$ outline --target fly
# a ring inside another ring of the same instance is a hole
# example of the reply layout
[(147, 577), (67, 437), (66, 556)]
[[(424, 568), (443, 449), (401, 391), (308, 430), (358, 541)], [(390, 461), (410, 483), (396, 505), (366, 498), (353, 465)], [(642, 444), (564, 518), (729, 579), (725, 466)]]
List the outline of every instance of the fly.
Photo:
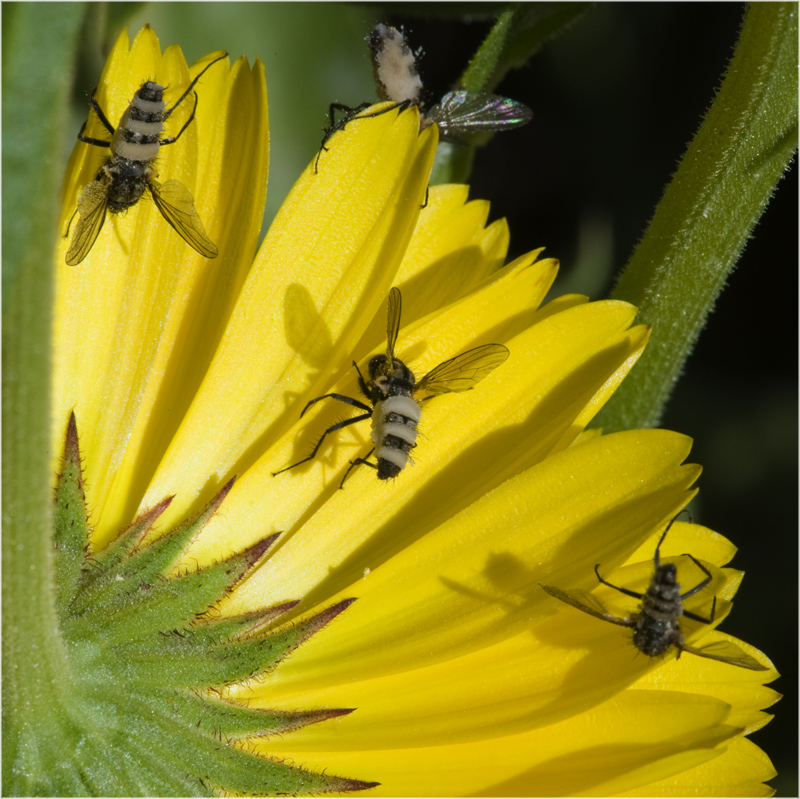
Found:
[(633, 629), (633, 643), (642, 652), (651, 657), (660, 656), (673, 646), (678, 649), (678, 657), (685, 652), (748, 669), (759, 671), (768, 669), (732, 642), (720, 641), (697, 648), (686, 643), (679, 624), (679, 616), (684, 616), (704, 624), (711, 624), (715, 618), (716, 596), (713, 601), (710, 618), (707, 619), (683, 609), (683, 601), (699, 592), (711, 582), (712, 576), (708, 569), (690, 554), (684, 553), (706, 576), (693, 588), (682, 594), (677, 580), (677, 570), (674, 564), (662, 564), (660, 560), (660, 546), (677, 517), (671, 520), (658, 542), (654, 557), (655, 572), (648, 589), (644, 594), (614, 585), (602, 578), (599, 572), (599, 563), (595, 567), (595, 572), (600, 583), (641, 601), (640, 611), (629, 617), (618, 617), (610, 613), (602, 602), (593, 594), (577, 589), (566, 591), (552, 586), (540, 585), (548, 594), (588, 614), (608, 622)]
[[(474, 348), (440, 364), (417, 383), (414, 374), (402, 361), (395, 357), (395, 346), (401, 320), (401, 292), (394, 286), (390, 291), (388, 301), (387, 346), (385, 354), (374, 356), (368, 363), (369, 380), (365, 380), (355, 363), (360, 389), (371, 405), (354, 398), (334, 393), (324, 395), (310, 401), (301, 414), (301, 418), (312, 405), (326, 398), (332, 398), (360, 409), (364, 413), (332, 425), (322, 435), (309, 456), (272, 474), (277, 475), (313, 459), (328, 434), (367, 419), (372, 419), (371, 437), (374, 447), (366, 456), (352, 461), (340, 484), (340, 489), (352, 469), (361, 463), (377, 470), (377, 478), (384, 480), (396, 477), (408, 463), (410, 451), (416, 446), (417, 426), (421, 416), (420, 403), (444, 393), (470, 390), (509, 357), (509, 350), (501, 344), (489, 344)], [(415, 395), (424, 391), (429, 395), (418, 401)], [(375, 452), (376, 464), (367, 460)]]
[[(514, 100), (497, 95), (456, 90), (445, 94), (441, 101), (425, 112), (421, 94), (423, 86), (417, 70), (417, 58), (421, 52), (413, 52), (409, 47), (402, 32), (385, 24), (377, 24), (365, 38), (371, 50), (377, 94), (382, 101), (390, 101), (393, 105), (370, 114), (361, 114), (370, 104), (365, 102), (355, 107), (334, 103), (329, 107), (329, 125), (325, 130), (320, 152), (327, 149), (325, 145), (332, 135), (353, 120), (371, 118), (399, 108), (403, 110), (416, 105), (420, 110), (420, 131), (436, 123), (444, 140), (457, 140), (472, 133), (505, 131), (528, 123), (534, 115), (528, 107)], [(344, 113), (343, 119), (335, 121), (336, 111)]]
[(163, 99), (164, 87), (152, 81), (145, 81), (135, 94), (116, 129), (111, 124), (93, 94), (90, 103), (98, 118), (111, 136), (110, 141), (84, 136), (85, 122), (81, 128), (77, 140), (94, 146), (110, 148), (110, 155), (99, 169), (94, 180), (84, 187), (77, 201), (78, 222), (66, 256), (66, 264), (77, 265), (88, 255), (103, 226), (107, 212), (120, 213), (135, 205), (148, 190), (160, 213), (179, 235), (196, 251), (208, 258), (215, 258), (219, 251), (206, 234), (189, 190), (177, 180), (170, 180), (161, 184), (156, 179), (155, 161), (161, 147), (176, 142), (194, 119), (197, 105), (197, 95), (190, 115), (176, 136), (161, 137), (164, 123), (189, 94), (202, 76), (211, 66), (226, 57), (225, 53), (212, 61), (197, 75), (174, 105), (167, 109)]

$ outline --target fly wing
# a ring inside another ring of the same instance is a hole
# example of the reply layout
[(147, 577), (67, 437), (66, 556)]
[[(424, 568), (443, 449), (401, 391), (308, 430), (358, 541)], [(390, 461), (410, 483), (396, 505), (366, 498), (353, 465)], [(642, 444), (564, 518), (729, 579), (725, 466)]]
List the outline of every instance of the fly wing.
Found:
[(685, 644), (681, 646), (682, 650), (695, 655), (727, 663), (744, 668), (757, 671), (765, 671), (769, 668), (761, 664), (754, 658), (747, 654), (737, 645), (729, 641), (719, 641), (697, 648)]
[(387, 336), (387, 357), (390, 363), (394, 358), (394, 349), (400, 326), (402, 300), (400, 290), (396, 287), (392, 287), (389, 294), (388, 299)]
[(438, 124), (444, 137), (458, 136), (481, 131), (501, 131), (514, 128), (526, 124), (532, 119), (533, 113), (527, 106), (505, 97), (484, 93), (475, 93), (460, 90), (447, 93), (439, 103), (432, 108), (427, 115), (428, 120)]
[(631, 619), (618, 617), (611, 614), (597, 597), (588, 592), (577, 589), (567, 591), (551, 586), (540, 584), (545, 591), (552, 596), (588, 614), (608, 622), (627, 627), (631, 627), (635, 624)]
[(99, 181), (93, 181), (86, 185), (80, 194), (77, 204), (79, 219), (73, 237), (66, 255), (66, 263), (71, 266), (79, 264), (88, 254), (102, 229), (106, 215), (108, 190), (106, 185)]
[(431, 397), (444, 393), (465, 391), (471, 389), (495, 369), (507, 360), (510, 351), (502, 344), (488, 344), (470, 350), (442, 363), (425, 376), (418, 384), (417, 390), (429, 392)]
[(204, 227), (196, 211), (191, 193), (183, 184), (175, 180), (170, 180), (160, 184), (152, 178), (147, 185), (159, 210), (166, 220), (185, 241), (200, 254), (208, 258), (215, 258), (218, 254), (217, 248), (205, 233)]

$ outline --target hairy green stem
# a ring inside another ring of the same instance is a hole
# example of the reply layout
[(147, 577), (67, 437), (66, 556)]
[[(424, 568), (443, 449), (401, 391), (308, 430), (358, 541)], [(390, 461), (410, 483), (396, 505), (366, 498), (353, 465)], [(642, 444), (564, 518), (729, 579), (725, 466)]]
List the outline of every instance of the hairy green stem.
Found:
[(645, 353), (593, 424), (608, 431), (657, 426), (670, 394), (718, 297), (797, 148), (797, 4), (755, 3), (747, 9), (738, 43), (719, 91), (658, 206), (646, 232), (622, 274), (612, 296), (638, 306), (637, 323), (653, 325), (653, 333)]
[[(63, 142), (74, 50), (83, 10), (79, 4), (10, 4), (3, 7), (3, 111), (6, 121), (3, 151), (3, 563), (3, 793), (18, 793), (23, 787), (15, 780), (27, 769), (47, 769), (53, 764), (37, 762), (37, 744), (48, 738), (63, 738), (64, 731), (53, 715), (58, 702), (58, 686), (64, 682), (64, 656), (56, 620), (52, 566), (52, 470), (50, 446), (50, 344), (54, 246), (58, 216)], [(36, 772), (27, 775), (24, 792), (36, 792)]]

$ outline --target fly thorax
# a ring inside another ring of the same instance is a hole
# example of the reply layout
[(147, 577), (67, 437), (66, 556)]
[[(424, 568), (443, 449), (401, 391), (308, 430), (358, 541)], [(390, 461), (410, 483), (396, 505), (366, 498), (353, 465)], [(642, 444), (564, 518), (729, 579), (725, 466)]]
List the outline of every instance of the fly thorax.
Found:
[(146, 162), (132, 161), (120, 158), (112, 158), (103, 166), (98, 174), (98, 179), (108, 185), (107, 205), (110, 212), (117, 213), (125, 210), (135, 204), (143, 195), (153, 171)]

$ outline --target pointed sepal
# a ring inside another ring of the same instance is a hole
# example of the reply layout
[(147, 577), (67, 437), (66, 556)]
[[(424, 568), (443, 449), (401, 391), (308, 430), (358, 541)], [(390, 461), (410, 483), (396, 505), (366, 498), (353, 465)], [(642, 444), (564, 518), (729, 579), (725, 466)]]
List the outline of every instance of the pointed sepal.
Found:
[(53, 541), (57, 590), (57, 608), (62, 609), (74, 593), (80, 581), (88, 543), (90, 531), (84, 491), (76, 419), (71, 412), (67, 428), (61, 471), (57, 478), (54, 501), (54, 524)]
[[(244, 706), (222, 698), (220, 688), (253, 676), (266, 680), (282, 660), (344, 611), (355, 600), (347, 599), (308, 617), (280, 627), (280, 617), (298, 605), (299, 598), (238, 616), (221, 617), (216, 605), (261, 563), (278, 534), (273, 534), (240, 553), (195, 571), (176, 566), (187, 548), (220, 507), (234, 484), (230, 480), (200, 512), (171, 529), (157, 529), (158, 522), (173, 499), (168, 497), (142, 513), (101, 552), (91, 552), (89, 518), (83, 493), (77, 425), (73, 416), (68, 426), (63, 463), (56, 485), (54, 542), (63, 640), (70, 657), (71, 693), (61, 699), (64, 717), (81, 740), (72, 753), (41, 751), (58, 793), (74, 795), (215, 795), (221, 792), (251, 795), (346, 793), (374, 787), (377, 783), (318, 773), (250, 751), (248, 739), (288, 734), (310, 724), (332, 723), (354, 711), (350, 708), (276, 710)], [(54, 793), (43, 785), (40, 793)]]

